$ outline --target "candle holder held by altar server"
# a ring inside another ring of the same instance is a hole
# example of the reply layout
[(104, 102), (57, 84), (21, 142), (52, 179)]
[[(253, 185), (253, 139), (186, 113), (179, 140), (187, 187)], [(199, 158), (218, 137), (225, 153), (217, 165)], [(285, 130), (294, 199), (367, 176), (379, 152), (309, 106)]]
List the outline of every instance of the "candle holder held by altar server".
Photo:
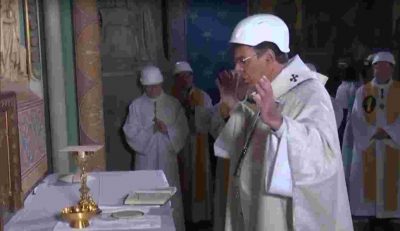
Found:
[(154, 116), (153, 120), (154, 124), (153, 129), (153, 133), (154, 133), (158, 132), (157, 123), (157, 104), (155, 100), (154, 103)]
[(101, 211), (96, 203), (92, 198), (90, 194), (90, 190), (86, 183), (87, 183), (87, 174), (86, 170), (91, 157), (93, 156), (96, 151), (100, 150), (104, 146), (100, 145), (94, 145), (90, 146), (69, 146), (59, 151), (64, 152), (72, 152), (75, 159), (80, 169), (81, 175), (80, 184), (81, 182), (80, 193), (80, 199), (77, 205), (67, 207), (61, 210), (61, 218), (69, 222), (70, 227), (74, 228), (81, 229), (85, 228), (89, 226), (89, 220), (95, 216), (101, 213)]

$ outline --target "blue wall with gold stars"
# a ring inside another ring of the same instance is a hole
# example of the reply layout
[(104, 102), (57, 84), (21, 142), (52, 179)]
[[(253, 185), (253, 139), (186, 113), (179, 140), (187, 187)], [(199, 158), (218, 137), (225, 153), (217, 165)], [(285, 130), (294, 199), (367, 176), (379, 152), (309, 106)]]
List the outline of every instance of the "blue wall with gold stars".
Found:
[(208, 92), (215, 102), (218, 97), (218, 91), (216, 90), (215, 79), (218, 72), (224, 68), (232, 68), (232, 57), (229, 48), (229, 40), (232, 32), (237, 23), (247, 15), (247, 0), (218, 0), (214, 1), (200, 0), (188, 0), (187, 31), (187, 57), (194, 71), (195, 79), (195, 84), (200, 88)]

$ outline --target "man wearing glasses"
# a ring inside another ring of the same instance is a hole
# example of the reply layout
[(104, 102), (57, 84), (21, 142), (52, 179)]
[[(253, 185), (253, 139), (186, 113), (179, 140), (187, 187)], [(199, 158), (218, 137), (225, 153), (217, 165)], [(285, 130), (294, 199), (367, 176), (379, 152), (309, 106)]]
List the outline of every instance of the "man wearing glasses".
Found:
[(298, 56), (288, 59), (289, 45), (289, 33), (287, 25), (278, 17), (268, 14), (260, 14), (251, 16), (241, 21), (234, 30), (230, 41), (233, 50), (236, 74), (245, 82), (239, 88), (247, 85), (247, 95), (240, 103), (231, 82), (235, 80), (233, 76), (227, 74), (220, 76), (218, 83), (222, 100), (231, 107), (229, 119), (216, 141), (214, 147), (216, 156), (231, 159), (230, 182), (227, 207), (225, 230), (267, 230), (326, 231), (353, 230), (337, 132), (334, 113), (329, 95), (322, 84)]

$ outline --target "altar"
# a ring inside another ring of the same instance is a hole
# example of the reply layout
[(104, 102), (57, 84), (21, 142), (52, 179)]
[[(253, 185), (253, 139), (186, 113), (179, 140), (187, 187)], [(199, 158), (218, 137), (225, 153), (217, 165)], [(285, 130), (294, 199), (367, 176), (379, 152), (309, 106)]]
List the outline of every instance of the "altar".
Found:
[[(93, 172), (88, 175), (93, 179), (88, 181), (88, 185), (92, 196), (103, 212), (121, 211), (129, 209), (135, 209), (145, 212), (141, 222), (139, 222), (137, 228), (132, 226), (132, 221), (136, 218), (114, 220), (108, 221), (95, 218), (91, 221), (91, 226), (83, 230), (100, 230), (117, 231), (121, 230), (174, 231), (175, 229), (170, 202), (161, 206), (141, 206), (123, 205), (124, 198), (132, 191), (140, 189), (148, 189), (161, 188), (169, 186), (165, 174), (161, 171), (126, 171), (104, 172)], [(77, 230), (69, 228), (68, 223), (63, 222), (58, 216), (62, 208), (76, 204), (79, 199), (79, 190), (80, 184), (75, 184), (60, 182), (57, 174), (50, 174), (28, 195), (24, 202), (24, 208), (20, 210), (9, 220), (5, 226), (5, 231), (15, 231), (30, 230), (34, 231), (45, 230)]]

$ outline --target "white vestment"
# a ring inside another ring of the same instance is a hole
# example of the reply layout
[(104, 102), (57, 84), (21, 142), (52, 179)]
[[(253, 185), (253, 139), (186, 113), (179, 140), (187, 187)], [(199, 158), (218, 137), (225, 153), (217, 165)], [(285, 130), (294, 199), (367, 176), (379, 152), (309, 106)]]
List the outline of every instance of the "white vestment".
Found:
[[(349, 193), (352, 214), (358, 216), (375, 216), (381, 218), (389, 218), (393, 217), (400, 218), (400, 194), (399, 169), (400, 141), (400, 111), (398, 101), (400, 97), (400, 83), (391, 80), (388, 84), (378, 84), (374, 78), (370, 83), (364, 85), (357, 90), (356, 97), (351, 115), (352, 129), (354, 136), (353, 156), (350, 170)], [(391, 137), (380, 140), (372, 138), (378, 128), (382, 129)]]
[(247, 154), (243, 161), (240, 178), (233, 176), (236, 165), (255, 113), (247, 103), (240, 103), (232, 114), (229, 120), (214, 144), (215, 155), (231, 159), (230, 182), (228, 198), (225, 230), (255, 231), (276, 230), (283, 231), (287, 230), (306, 231), (349, 231), (353, 230), (336, 126), (331, 100), (323, 85), (315, 78), (298, 56), (290, 60), (288, 64), (272, 82), (274, 97), (279, 103), (283, 118), (283, 123), (278, 131), (272, 133), (270, 128), (260, 120), (257, 122), (254, 134), (251, 140)]
[(351, 111), (353, 107), (355, 96), (357, 89), (363, 84), (360, 82), (355, 82), (343, 81), (337, 89), (336, 96), (335, 100), (339, 110), (343, 112), (343, 110), (348, 110), (347, 115), (345, 119), (346, 121), (345, 125), (345, 129), (343, 133), (342, 152), (342, 158), (344, 166), (345, 172), (345, 177), (347, 185), (348, 185), (350, 173), (350, 166), (352, 161), (353, 155), (353, 135), (351, 127)]
[(339, 128), (341, 123), (343, 119), (343, 109), (339, 106), (335, 100), (335, 98), (331, 97), (331, 100), (335, 115), (336, 122), (337, 128)]
[[(355, 94), (357, 90), (362, 84), (361, 82), (356, 82), (352, 81), (352, 82), (347, 81), (343, 81), (339, 86), (336, 92), (336, 95), (335, 100), (339, 107), (343, 108), (341, 109), (346, 109), (351, 111), (355, 98)], [(350, 113), (346, 116), (350, 117)]]
[[(177, 154), (183, 147), (186, 141), (189, 132), (186, 118), (183, 109), (180, 104), (175, 98), (163, 93), (156, 99), (152, 99), (146, 96), (145, 94), (133, 101), (129, 107), (129, 114), (123, 128), (127, 141), (131, 148), (136, 151), (135, 160), (135, 170), (154, 170), (159, 169), (163, 170), (170, 185), (178, 188), (177, 192), (172, 200), (172, 205), (174, 209), (174, 219), (177, 230), (185, 230), (182, 201), (177, 160)], [(165, 123), (168, 130), (168, 135), (154, 130), (154, 121), (155, 113), (157, 118)]]

